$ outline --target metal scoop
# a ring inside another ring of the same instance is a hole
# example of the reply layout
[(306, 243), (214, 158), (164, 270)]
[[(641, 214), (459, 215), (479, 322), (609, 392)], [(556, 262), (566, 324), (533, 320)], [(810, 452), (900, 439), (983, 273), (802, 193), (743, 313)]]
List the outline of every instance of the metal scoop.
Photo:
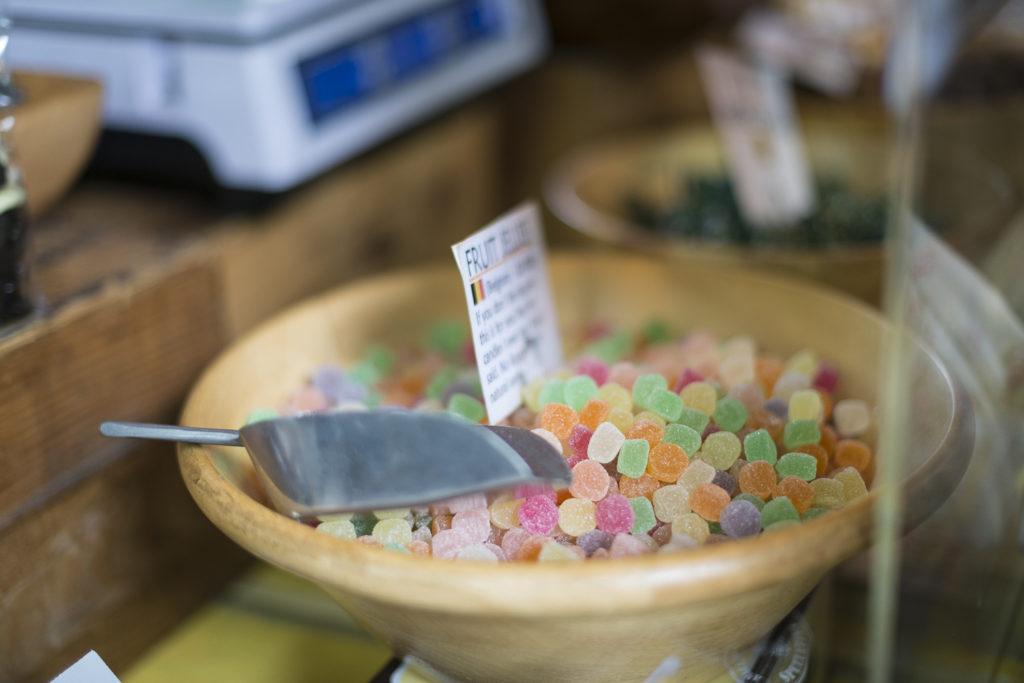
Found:
[(106, 436), (164, 440), (189, 443), (245, 447), (276, 510), (301, 520), (332, 513), (376, 510), (414, 506), (463, 495), (527, 483), (548, 483), (562, 487), (571, 484), (571, 473), (562, 455), (541, 437), (523, 428), (477, 425), (443, 414), (390, 409), (359, 412), (319, 413), (254, 422), (237, 431), (110, 421), (102, 423), (99, 431)]

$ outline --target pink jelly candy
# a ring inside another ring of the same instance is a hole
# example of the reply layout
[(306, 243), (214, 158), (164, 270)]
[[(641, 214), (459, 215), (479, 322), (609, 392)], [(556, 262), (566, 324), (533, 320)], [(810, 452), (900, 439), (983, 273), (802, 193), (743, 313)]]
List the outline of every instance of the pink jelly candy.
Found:
[(576, 366), (575, 371), (576, 374), (584, 374), (590, 376), (598, 386), (605, 384), (609, 376), (609, 368), (607, 364), (597, 358), (583, 358)]
[(691, 368), (687, 367), (682, 373), (673, 387), (674, 393), (679, 393), (684, 388), (691, 383), (704, 381), (704, 377)]
[(513, 496), (517, 499), (525, 499), (540, 495), (550, 498), (553, 502), (557, 500), (557, 494), (550, 484), (534, 483), (522, 484), (515, 487)]
[(593, 435), (593, 431), (582, 425), (577, 425), (573, 430), (568, 440), (569, 445), (576, 453), (587, 454), (587, 448)]
[(820, 362), (818, 371), (813, 380), (812, 385), (813, 387), (829, 393), (833, 392), (838, 382), (838, 373), (836, 369), (826, 362)]
[(518, 514), (521, 526), (528, 531), (536, 535), (546, 535), (552, 532), (557, 525), (559, 513), (555, 501), (544, 495), (535, 495), (525, 500), (518, 510)]
[(624, 496), (617, 494), (610, 494), (596, 504), (595, 513), (597, 528), (611, 534), (629, 533), (635, 521), (635, 513), (628, 499)]
[(459, 512), (453, 516), (451, 529), (462, 531), (469, 538), (471, 543), (483, 543), (488, 540), (491, 531), (490, 514), (488, 508), (476, 508), (476, 509)]

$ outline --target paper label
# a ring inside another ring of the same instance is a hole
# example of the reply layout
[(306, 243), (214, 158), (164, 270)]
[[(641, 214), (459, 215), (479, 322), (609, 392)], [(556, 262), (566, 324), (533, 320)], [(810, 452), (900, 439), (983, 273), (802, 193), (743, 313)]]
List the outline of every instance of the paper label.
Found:
[(705, 46), (698, 49), (697, 58), (704, 87), (716, 127), (725, 147), (729, 172), (742, 214), (752, 224), (766, 228), (789, 225), (810, 213), (814, 202), (813, 190), (800, 136), (793, 114), (792, 97), (786, 80), (778, 70), (762, 63), (752, 63), (727, 49)]
[(561, 346), (552, 294), (548, 277), (545, 245), (538, 207), (532, 202), (516, 208), (452, 247), (464, 284), (476, 359), (488, 417), (491, 423), (497, 423), (512, 413), (521, 402), (521, 388), (532, 379), (561, 366)]
[(119, 683), (119, 680), (95, 651), (90, 651), (71, 666), (55, 678), (51, 683)]

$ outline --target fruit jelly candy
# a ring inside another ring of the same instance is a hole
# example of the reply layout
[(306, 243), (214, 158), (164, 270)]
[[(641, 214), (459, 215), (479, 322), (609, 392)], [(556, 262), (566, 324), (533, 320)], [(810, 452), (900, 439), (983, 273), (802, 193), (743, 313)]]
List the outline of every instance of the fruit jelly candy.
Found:
[(654, 530), (650, 532), (650, 536), (660, 548), (670, 540), (672, 533), (671, 524), (659, 524)]
[(425, 526), (417, 529), (413, 529), (412, 534), (411, 532), (412, 541), (420, 541), (429, 542), (432, 536), (432, 534), (429, 526)]
[(534, 413), (539, 412), (541, 407), (540, 402), (540, 393), (549, 380), (544, 376), (539, 376), (532, 379), (523, 386), (521, 393), (522, 400), (525, 406)]
[(617, 472), (629, 477), (637, 478), (645, 473), (651, 446), (647, 440), (642, 438), (627, 438), (621, 448), (617, 460)]
[(775, 442), (780, 442), (782, 439), (786, 422), (773, 413), (765, 409), (754, 412), (748, 422), (748, 428), (752, 430), (762, 429), (766, 430)]
[(727, 431), (720, 431), (709, 435), (705, 438), (697, 458), (720, 470), (727, 470), (740, 455), (742, 450), (742, 444), (739, 438), (734, 433)]
[(579, 412), (589, 399), (597, 398), (598, 388), (597, 383), (588, 375), (577, 375), (567, 379), (564, 383), (563, 390), (565, 401), (573, 410)]
[(720, 346), (723, 356), (727, 356), (736, 354), (755, 355), (757, 351), (757, 343), (755, 339), (749, 335), (745, 334), (736, 334), (723, 341)]
[(755, 381), (755, 360), (753, 354), (739, 353), (725, 356), (720, 363), (718, 369), (718, 377), (727, 390), (741, 384), (748, 384)]
[(555, 544), (555, 541), (546, 535), (533, 535), (522, 543), (516, 556), (515, 559), (521, 561), (537, 561), (540, 553), (546, 544)]
[(709, 482), (699, 486), (690, 494), (689, 503), (691, 510), (710, 522), (718, 521), (721, 513), (731, 500), (731, 496), (721, 488)]
[(571, 449), (577, 453), (586, 454), (591, 439), (593, 435), (592, 430), (578, 423), (574, 428), (568, 439), (568, 443)]
[(798, 419), (787, 422), (784, 429), (783, 442), (787, 449), (792, 449), (798, 446), (810, 443), (818, 443), (821, 438), (821, 433), (818, 421), (811, 419)]
[(833, 479), (840, 482), (843, 486), (844, 492), (844, 498), (847, 503), (855, 499), (866, 495), (868, 491), (865, 483), (861, 475), (855, 468), (849, 467), (837, 471), (832, 474)]
[(573, 537), (577, 537), (581, 534), (596, 528), (595, 505), (593, 501), (579, 498), (570, 498), (561, 503), (559, 510), (558, 525), (561, 530)]
[(763, 528), (765, 533), (772, 533), (796, 526), (800, 525), (801, 521), (798, 517), (798, 519), (786, 519), (775, 522)]
[(775, 385), (782, 373), (783, 364), (779, 358), (771, 355), (760, 355), (755, 358), (755, 377), (757, 382), (763, 389), (766, 395), (770, 396)]
[(553, 531), (558, 522), (558, 507), (552, 499), (543, 495), (536, 495), (524, 500), (518, 511), (520, 525), (525, 529), (536, 535), (545, 535)]
[(822, 476), (828, 472), (830, 468), (829, 463), (830, 459), (827, 451), (819, 442), (812, 444), (805, 444), (794, 449), (794, 451), (808, 454), (814, 457), (817, 461), (816, 476)]
[(728, 390), (727, 395), (741, 402), (749, 413), (762, 408), (765, 402), (764, 390), (757, 383), (740, 383), (733, 386)]
[(746, 423), (748, 416), (748, 412), (745, 406), (738, 399), (727, 396), (718, 400), (712, 414), (712, 418), (716, 424), (724, 430), (730, 432), (735, 432), (740, 430)]
[(543, 496), (548, 498), (554, 502), (557, 498), (557, 494), (553, 487), (549, 484), (543, 483), (527, 483), (518, 485), (514, 489), (514, 498), (519, 499), (524, 499), (531, 498), (535, 496)]
[(324, 514), (318, 515), (317, 519), (321, 522), (337, 521), (342, 520), (351, 521), (355, 513), (334, 513), (332, 514)]
[(435, 514), (430, 526), (430, 529), (433, 536), (442, 531), (451, 529), (451, 522), (453, 515), (446, 513), (442, 513), (438, 514)]
[(822, 424), (820, 428), (822, 436), (819, 443), (826, 451), (830, 456), (834, 453), (835, 447), (838, 441), (838, 437), (834, 429), (826, 424)]
[(805, 453), (795, 452), (789, 452), (780, 457), (775, 466), (776, 471), (780, 479), (789, 476), (796, 476), (805, 481), (812, 481), (817, 475), (817, 459), (813, 456)]
[(436, 322), (427, 329), (426, 336), (426, 344), (427, 348), (437, 351), (444, 355), (452, 355), (456, 354), (468, 335), (464, 324), (461, 320), (449, 319)]
[(701, 435), (708, 425), (710, 420), (710, 416), (698, 410), (684, 407), (680, 414), (679, 418), (674, 422), (689, 427)]
[(572, 468), (572, 483), (569, 487), (569, 491), (574, 497), (591, 501), (599, 501), (607, 495), (610, 477), (602, 464), (590, 459), (581, 462)]
[(765, 501), (758, 497), (754, 495), (747, 493), (740, 493), (734, 497), (733, 500), (745, 500), (751, 502), (759, 511), (763, 508)]
[(631, 534), (645, 534), (652, 530), (657, 522), (651, 501), (645, 497), (642, 496), (628, 499), (629, 503), (633, 510), (634, 514), (634, 522), (630, 531)]
[(611, 409), (610, 404), (598, 398), (595, 398), (588, 401), (579, 412), (580, 424), (593, 431), (606, 419)]
[(433, 535), (431, 541), (432, 553), (434, 557), (441, 559), (454, 559), (457, 555), (459, 551), (472, 543), (468, 536), (464, 533), (453, 529), (449, 529)]
[(817, 373), (820, 362), (818, 355), (813, 349), (803, 349), (795, 353), (786, 360), (783, 369), (783, 373), (797, 373), (805, 375), (809, 378), (814, 377)]
[(628, 432), (635, 420), (634, 415), (630, 411), (613, 408), (607, 416), (606, 421), (612, 424), (622, 432)]
[(456, 554), (454, 559), (458, 561), (469, 561), (495, 563), (499, 561), (495, 553), (482, 544), (471, 544), (459, 550)]
[(598, 386), (602, 385), (608, 380), (609, 372), (609, 368), (607, 364), (599, 359), (591, 357), (587, 357), (578, 361), (575, 367), (576, 374), (586, 375), (592, 378)]
[(788, 420), (810, 419), (816, 421), (824, 420), (824, 413), (822, 400), (817, 390), (811, 389), (804, 389), (793, 392), (790, 397), (788, 403)]
[(490, 513), (486, 507), (455, 513), (452, 520), (452, 529), (462, 531), (474, 543), (481, 543), (487, 540), (491, 532)]
[(799, 521), (799, 514), (791, 501), (787, 497), (781, 496), (767, 502), (761, 511), (762, 521), (762, 527), (766, 529), (777, 522), (789, 520), (795, 521)]
[(643, 410), (634, 416), (634, 424), (639, 421), (644, 420), (653, 423), (663, 430), (667, 423), (667, 421), (661, 416), (649, 410)]
[(777, 487), (777, 473), (773, 464), (766, 461), (753, 461), (740, 471), (738, 481), (741, 492), (751, 494), (765, 500), (773, 496)]
[(462, 394), (474, 398), (478, 395), (477, 390), (477, 386), (473, 383), (461, 380), (457, 380), (446, 386), (439, 399), (443, 405), (447, 406), (455, 394)]
[(663, 440), (664, 443), (671, 443), (680, 446), (687, 455), (691, 456), (698, 451), (702, 443), (701, 434), (692, 428), (682, 424), (673, 423), (666, 425)]
[(549, 431), (560, 440), (568, 440), (579, 420), (578, 414), (570, 406), (559, 403), (548, 403), (542, 410), (540, 417), (540, 427)]
[(616, 534), (609, 550), (609, 556), (615, 558), (646, 555), (651, 552), (650, 546), (643, 540), (637, 537), (627, 533)]
[(728, 472), (733, 478), (735, 480), (737, 479), (742, 468), (749, 464), (743, 457), (737, 458), (737, 459), (729, 469)]
[(599, 548), (609, 549), (615, 536), (613, 534), (598, 528), (584, 533), (579, 536), (577, 540), (577, 547), (583, 550), (586, 556), (589, 557)]
[(564, 455), (563, 451), (562, 442), (549, 430), (541, 428), (536, 428), (531, 430), (531, 432), (543, 438), (558, 452)]
[(684, 406), (681, 397), (677, 394), (666, 389), (656, 389), (649, 394), (647, 398), (647, 409), (668, 421), (674, 421), (678, 419)]
[(783, 420), (788, 420), (789, 416), (789, 403), (777, 397), (772, 397), (765, 401), (764, 408)]
[(719, 522), (715, 521), (709, 521), (709, 528), (710, 536), (719, 535), (724, 535), (723, 531)]
[(566, 546), (556, 543), (550, 543), (543, 546), (538, 554), (537, 559), (539, 562), (562, 561), (579, 561), (585, 559), (575, 551), (573, 546)]
[(705, 483), (709, 483), (713, 480), (716, 470), (712, 465), (700, 460), (693, 460), (677, 481), (677, 484), (683, 487), (688, 491), (692, 493), (697, 487)]
[(378, 520), (376, 516), (371, 513), (357, 513), (352, 516), (351, 521), (354, 526), (357, 536), (363, 536), (371, 534), (374, 527)]
[(555, 498), (556, 505), (560, 505), (565, 500), (572, 497), (572, 495), (567, 488), (561, 488), (556, 490), (556, 500)]
[(374, 510), (373, 513), (379, 520), (387, 519), (404, 518), (408, 517), (411, 513), (410, 508), (394, 508), (392, 509)]
[(863, 475), (869, 470), (872, 462), (872, 451), (866, 443), (855, 439), (841, 439), (836, 444), (832, 462), (837, 469), (848, 467), (853, 467)]
[(489, 542), (482, 545), (491, 551), (497, 558), (499, 563), (508, 562), (508, 557), (500, 545), (492, 542)]
[(822, 412), (821, 421), (828, 421), (831, 417), (834, 406), (834, 402), (831, 395), (821, 390), (815, 389), (822, 403)]
[(635, 519), (635, 512), (627, 496), (617, 495), (610, 495), (595, 504), (595, 520), (597, 528), (610, 534), (627, 533), (633, 526)]
[(731, 496), (735, 493), (737, 482), (733, 476), (727, 472), (722, 470), (717, 470), (711, 483), (723, 489)]
[(718, 398), (717, 390), (707, 381), (690, 383), (679, 393), (682, 399), (685, 407), (700, 411), (710, 417), (714, 411)]
[(674, 485), (663, 486), (653, 493), (652, 502), (656, 518), (664, 523), (670, 523), (683, 514), (690, 512), (689, 501), (689, 491), (682, 486)]
[(522, 546), (532, 535), (527, 531), (521, 527), (516, 526), (507, 530), (502, 539), (501, 546), (507, 558), (516, 558)]
[(673, 386), (673, 390), (676, 394), (680, 392), (691, 383), (704, 381), (704, 376), (687, 366), (683, 371)]
[(501, 540), (507, 530), (497, 528), (492, 525), (491, 529), (486, 542), (493, 544), (500, 545)]
[(456, 393), (447, 401), (446, 410), (450, 413), (465, 418), (473, 422), (479, 422), (485, 417), (485, 407), (475, 398), (466, 394), (460, 393)]
[(839, 374), (837, 369), (832, 365), (825, 361), (821, 361), (815, 374), (812, 380), (812, 387), (819, 389), (827, 393), (834, 392), (839, 380)]
[(434, 372), (426, 386), (425, 393), (428, 398), (440, 399), (448, 387), (455, 382), (458, 376), (458, 368), (449, 364), (441, 367)]
[(690, 512), (677, 517), (672, 523), (672, 528), (673, 534), (683, 534), (693, 539), (699, 544), (703, 544), (710, 532), (708, 522), (696, 513)]
[(643, 337), (648, 344), (659, 344), (673, 340), (673, 335), (667, 322), (661, 319), (652, 319), (645, 324), (642, 331)]
[(748, 434), (743, 441), (743, 450), (745, 459), (749, 462), (760, 461), (765, 461), (773, 465), (777, 462), (777, 449), (776, 445), (768, 431), (764, 429), (758, 429)]
[(429, 557), (432, 553), (430, 544), (423, 540), (413, 539), (406, 547), (412, 555), (425, 557)]
[(642, 496), (650, 498), (656, 490), (660, 489), (661, 483), (651, 475), (645, 472), (641, 477), (637, 478), (626, 476), (619, 477), (618, 486), (619, 493), (631, 498)]
[(410, 525), (403, 519), (399, 518), (392, 518), (379, 521), (373, 528), (372, 534), (382, 546), (390, 543), (394, 543), (404, 547), (408, 543), (412, 540), (412, 533)]
[(790, 475), (780, 479), (777, 486), (777, 495), (787, 497), (793, 504), (799, 514), (802, 514), (811, 507), (814, 499), (815, 490), (808, 482), (798, 477)]
[(363, 401), (368, 391), (366, 386), (349, 378), (340, 367), (332, 364), (327, 364), (316, 369), (311, 376), (311, 384), (332, 404), (337, 404), (348, 401)]
[(565, 381), (558, 378), (554, 378), (548, 380), (541, 389), (538, 396), (538, 405), (539, 409), (543, 409), (547, 404), (554, 403), (565, 404), (565, 395), (564, 391)]
[(772, 396), (788, 403), (790, 397), (796, 391), (810, 388), (810, 378), (806, 375), (799, 373), (795, 373), (789, 372), (780, 376), (772, 390)]
[(607, 495), (619, 494), (619, 488), (618, 481), (615, 475), (614, 467), (606, 464), (605, 466), (606, 470), (609, 474), (609, 489)]
[(674, 483), (688, 466), (689, 460), (683, 448), (671, 443), (660, 443), (649, 450), (647, 466), (647, 473), (663, 482)]
[(618, 383), (610, 382), (600, 386), (597, 398), (607, 403), (611, 409), (620, 409), (631, 413), (633, 409), (632, 397), (630, 391)]
[(620, 330), (611, 333), (590, 343), (585, 350), (586, 354), (597, 358), (607, 363), (615, 363), (632, 352), (633, 344), (631, 337), (627, 332)]
[[(641, 374), (640, 370), (632, 363), (628, 362), (616, 362), (610, 367), (608, 381), (621, 386), (631, 392), (633, 387), (634, 383)], [(632, 401), (632, 394), (630, 394), (631, 399)]]
[(642, 439), (647, 441), (649, 446), (653, 447), (662, 441), (664, 436), (664, 428), (651, 420), (641, 419), (637, 419), (626, 434), (627, 440), (636, 439)]
[(722, 511), (720, 517), (720, 524), (724, 533), (731, 538), (743, 538), (756, 535), (761, 531), (762, 522), (760, 509), (750, 501), (741, 499), (731, 501)]
[(600, 424), (594, 432), (587, 447), (587, 457), (599, 463), (609, 463), (615, 459), (625, 441), (625, 436), (615, 425), (609, 422), (605, 422)]
[(430, 528), (434, 516), (428, 512), (427, 513), (417, 514), (414, 516), (413, 525), (413, 530), (421, 528)]
[(816, 507), (812, 507), (807, 510), (801, 514), (801, 522), (809, 521), (824, 514), (828, 512), (829, 510), (825, 508)]
[(357, 538), (355, 527), (350, 520), (339, 519), (337, 520), (325, 521), (317, 525), (316, 531), (338, 537), (353, 540)]
[(871, 412), (867, 403), (859, 399), (843, 399), (836, 402), (833, 408), (832, 418), (838, 436), (845, 438), (857, 437), (865, 434), (871, 425)]
[(812, 506), (829, 509), (833, 509), (841, 507), (846, 501), (845, 490), (842, 482), (832, 478), (820, 477), (809, 483), (814, 491), (814, 496), (812, 500)]
[(662, 375), (658, 373), (646, 373), (638, 376), (634, 382), (632, 389), (632, 398), (635, 405), (645, 408), (649, 407), (647, 401), (650, 395), (654, 390), (659, 389), (667, 390), (668, 386), (666, 378)]

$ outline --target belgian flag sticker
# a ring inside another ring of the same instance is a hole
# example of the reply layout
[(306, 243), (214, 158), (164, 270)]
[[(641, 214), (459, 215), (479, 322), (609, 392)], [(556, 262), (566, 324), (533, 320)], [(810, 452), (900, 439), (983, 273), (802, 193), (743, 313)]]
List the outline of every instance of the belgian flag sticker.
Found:
[(481, 278), (470, 284), (470, 288), (474, 305), (481, 302), (485, 298), (483, 279)]

